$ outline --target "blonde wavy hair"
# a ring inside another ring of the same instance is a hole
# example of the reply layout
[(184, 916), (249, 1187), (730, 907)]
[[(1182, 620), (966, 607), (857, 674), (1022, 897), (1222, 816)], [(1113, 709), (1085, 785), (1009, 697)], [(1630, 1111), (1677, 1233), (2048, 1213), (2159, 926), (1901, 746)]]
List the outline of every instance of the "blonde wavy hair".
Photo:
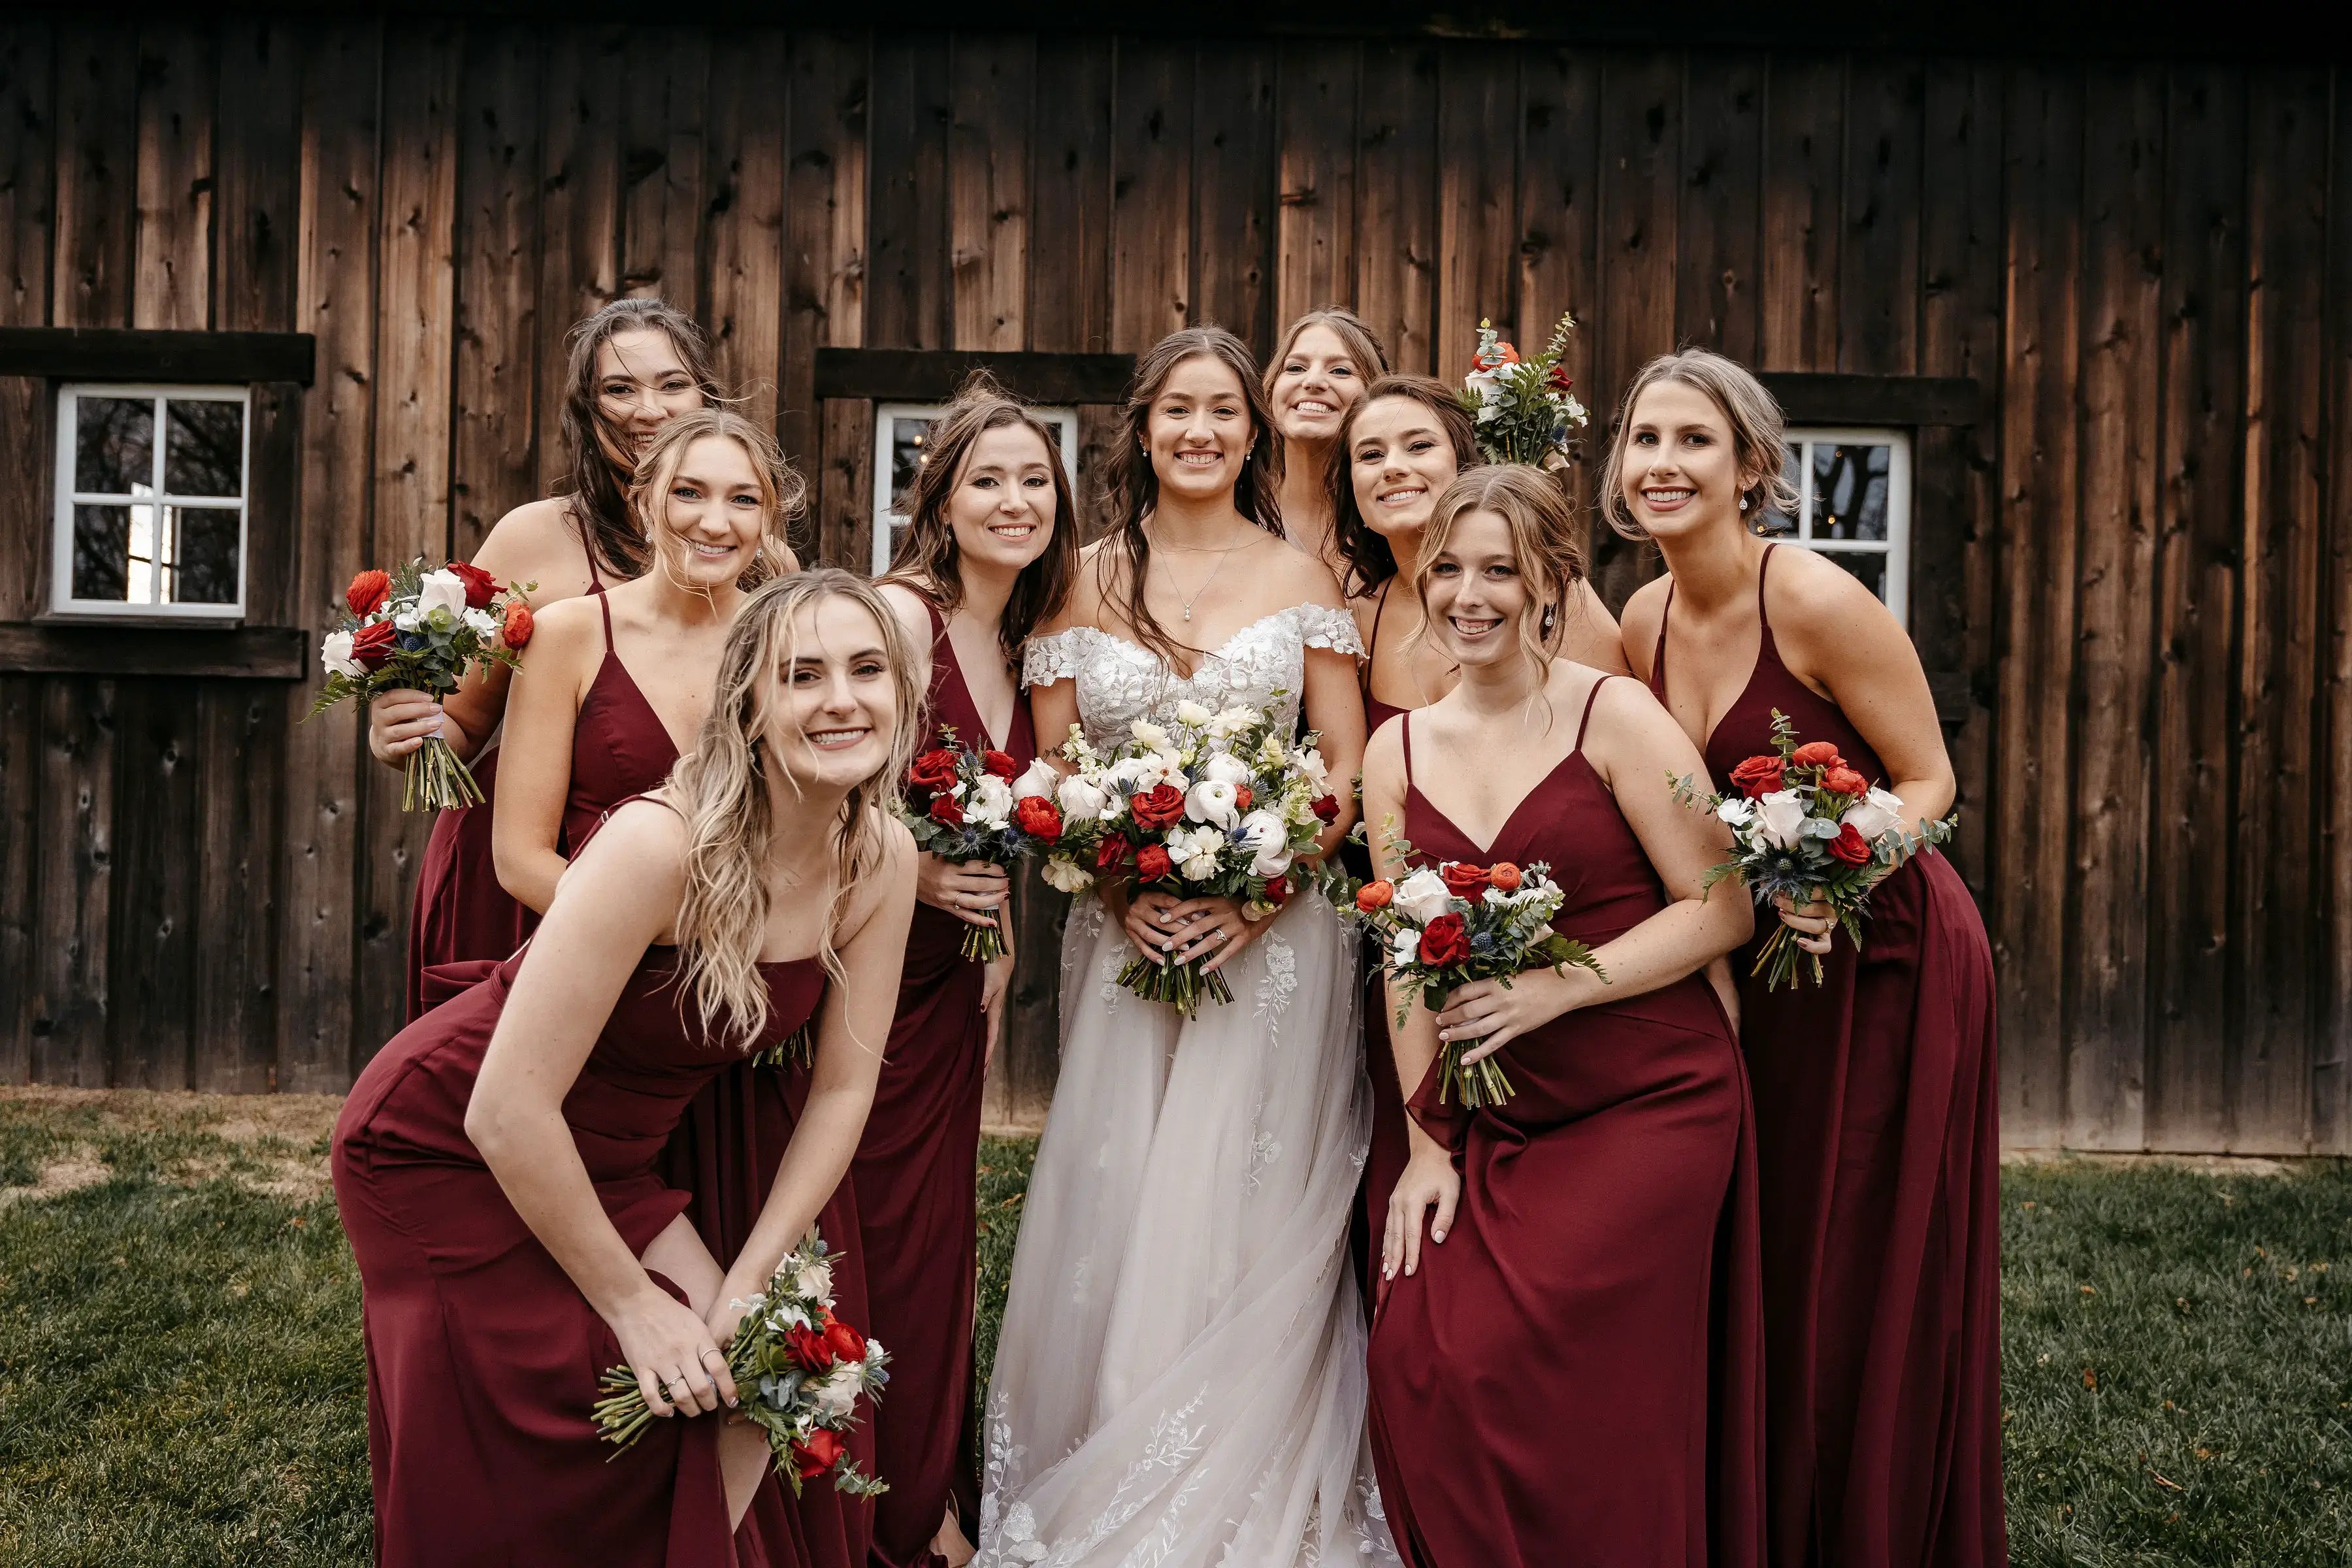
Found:
[(915, 652), (896, 616), (867, 581), (835, 567), (785, 575), (753, 593), (736, 618), (720, 658), (716, 693), (694, 749), (675, 766), (667, 793), (687, 824), (686, 885), (677, 927), (680, 1006), (691, 996), (704, 1030), (743, 1050), (758, 1040), (768, 1021), (768, 992), (758, 964), (772, 903), (766, 877), (775, 825), (772, 781), (779, 774), (798, 792), (798, 782), (765, 735), (776, 679), (792, 668), (802, 649), (802, 616), (830, 598), (847, 598), (866, 611), (877, 628), (892, 678), (896, 721), (886, 755), (874, 772), (856, 784), (842, 805), (834, 833), (828, 912), (818, 956), (836, 984), (846, 980), (833, 938), (853, 890), (882, 865), (888, 850), (886, 831), (916, 744), (923, 691), (915, 678)]
[(807, 484), (784, 457), (772, 434), (730, 407), (708, 407), (666, 420), (638, 459), (626, 493), (626, 501), (644, 533), (649, 555), (648, 570), (667, 564), (659, 544), (661, 531), (660, 508), (692, 442), (707, 437), (734, 441), (749, 458), (761, 491), (763, 531), (754, 564), (740, 583), (746, 590), (800, 568), (788, 541), (789, 526), (804, 510)]
[(1569, 616), (1582, 610), (1578, 587), (1588, 576), (1581, 528), (1560, 484), (1549, 474), (1525, 464), (1498, 464), (1467, 468), (1440, 494), (1423, 535), (1411, 582), (1423, 613), (1413, 640), (1425, 637), (1433, 621), (1428, 608), (1427, 585), (1431, 572), (1463, 519), (1476, 511), (1491, 511), (1505, 520), (1517, 565), (1535, 590), (1530, 610), (1519, 616), (1515, 630), (1521, 654), (1540, 672), (1559, 656)]
[(1607, 479), (1599, 503), (1604, 520), (1622, 537), (1640, 541), (1651, 537), (1633, 514), (1624, 496), (1621, 476), (1632, 426), (1631, 414), (1643, 392), (1658, 384), (1670, 381), (1690, 386), (1713, 402), (1728, 425), (1738, 470), (1762, 476), (1743, 491), (1748, 525), (1756, 530), (1767, 516), (1795, 517), (1801, 500), (1783, 473), (1785, 417), (1778, 402), (1745, 365), (1710, 350), (1690, 348), (1652, 359), (1637, 373), (1622, 398), (1602, 472)]

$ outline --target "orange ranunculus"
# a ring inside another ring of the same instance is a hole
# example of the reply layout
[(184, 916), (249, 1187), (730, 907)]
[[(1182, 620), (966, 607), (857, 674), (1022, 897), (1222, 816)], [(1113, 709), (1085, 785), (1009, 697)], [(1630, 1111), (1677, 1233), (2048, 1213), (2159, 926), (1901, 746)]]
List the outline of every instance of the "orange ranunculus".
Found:
[(519, 597), (509, 604), (501, 630), (502, 642), (509, 649), (518, 651), (529, 645), (535, 629), (535, 619), (530, 606)]
[(1825, 742), (1813, 742), (1797, 747), (1790, 760), (1795, 765), (1807, 766), (1834, 767), (1843, 763), (1835, 743)]
[(1495, 888), (1507, 893), (1517, 890), (1523, 879), (1521, 869), (1511, 862), (1496, 862), (1489, 871), (1489, 879)]
[(389, 598), (390, 574), (380, 569), (367, 569), (356, 574), (347, 589), (346, 601), (354, 615), (363, 616), (381, 609)]
[(1363, 913), (1371, 913), (1389, 906), (1394, 896), (1393, 883), (1384, 879), (1368, 882), (1357, 890), (1355, 900), (1357, 909)]
[(1856, 771), (1842, 764), (1827, 769), (1822, 782), (1822, 787), (1838, 794), (1857, 796), (1864, 795), (1868, 788), (1867, 781)]

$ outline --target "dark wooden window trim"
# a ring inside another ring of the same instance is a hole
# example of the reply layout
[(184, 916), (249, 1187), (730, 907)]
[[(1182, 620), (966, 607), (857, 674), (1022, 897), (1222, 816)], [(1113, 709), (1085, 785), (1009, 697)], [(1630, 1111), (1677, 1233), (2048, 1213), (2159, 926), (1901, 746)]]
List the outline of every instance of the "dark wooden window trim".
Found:
[(1986, 417), (1987, 410), (1981, 384), (1970, 377), (1890, 376), (1805, 373), (1761, 372), (1758, 378), (1780, 403), (1790, 426), (1928, 426), (1972, 425)]
[(964, 377), (975, 369), (986, 369), (1013, 394), (1033, 403), (1059, 405), (1118, 404), (1123, 402), (1135, 361), (1130, 354), (823, 348), (817, 352), (814, 379), (816, 397), (933, 404), (950, 400)]
[(0, 623), (0, 674), (76, 674), (103, 676), (152, 676), (299, 680), (311, 673), (308, 634), (299, 627), (257, 626), (206, 626), (201, 623), (170, 626)]
[(204, 331), (80, 328), (0, 327), (0, 375), (72, 380), (181, 383), (193, 384), (282, 383), (311, 385), (315, 375), (315, 340), (310, 334), (249, 331)]

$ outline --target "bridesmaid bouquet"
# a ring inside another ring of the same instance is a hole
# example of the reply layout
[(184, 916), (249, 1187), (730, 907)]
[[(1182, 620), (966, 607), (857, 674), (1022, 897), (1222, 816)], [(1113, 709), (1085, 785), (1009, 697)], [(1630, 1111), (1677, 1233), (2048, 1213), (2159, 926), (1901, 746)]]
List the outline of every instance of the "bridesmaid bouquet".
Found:
[[(503, 587), (487, 573), (463, 561), (429, 570), (421, 556), (394, 574), (373, 568), (358, 573), (345, 592), (348, 613), (322, 640), (321, 660), (328, 676), (307, 719), (346, 699), (365, 704), (385, 689), (410, 689), (443, 695), (454, 692), (469, 668), (498, 664), (512, 667), (532, 634), (532, 615), (522, 596), (536, 584)], [(469, 770), (437, 733), (406, 756), (402, 810), (434, 811), (478, 804), (484, 798)]]
[(1857, 950), (1869, 894), (1881, 879), (1913, 855), (1951, 837), (1956, 816), (1924, 823), (1916, 836), (1901, 826), (1901, 798), (1864, 780), (1828, 741), (1800, 743), (1792, 723), (1776, 709), (1771, 716), (1775, 752), (1749, 757), (1732, 771), (1733, 793), (1709, 793), (1689, 776), (1671, 780), (1677, 802), (1710, 813), (1733, 828), (1734, 857), (1706, 873), (1705, 887), (1730, 879), (1744, 882), (1757, 905), (1773, 922), (1750, 973), (1766, 977), (1768, 991), (1800, 984), (1801, 963), (1817, 986), (1824, 979), (1821, 958), (1798, 947), (1793, 930), (1778, 920), (1773, 900), (1783, 893), (1798, 903), (1823, 901)]
[[(1102, 877), (1130, 876), (1138, 886), (1186, 899), (1220, 896), (1239, 899), (1251, 921), (1271, 917), (1307, 876), (1297, 861), (1317, 850), (1318, 832), (1339, 814), (1312, 731), (1296, 742), (1259, 708), (1237, 704), (1218, 712), (1190, 700), (1178, 703), (1168, 725), (1139, 719), (1108, 756), (1090, 745), (1076, 725), (1062, 751), (1076, 770), (1055, 786), (1062, 833), (1044, 871), (1048, 883), (1066, 891), (1082, 890)], [(1208, 956), (1179, 963), (1140, 955), (1123, 969), (1118, 982), (1147, 1000), (1173, 1004), (1187, 1017), (1196, 1015), (1203, 996), (1225, 1004), (1233, 995), (1222, 972), (1202, 972)]]
[(1518, 463), (1551, 469), (1567, 467), (1570, 437), (1589, 423), (1589, 414), (1572, 392), (1572, 382), (1560, 362), (1574, 324), (1572, 312), (1561, 316), (1544, 351), (1525, 358), (1484, 319), (1480, 322), (1478, 345), (1459, 401), (1474, 418), (1482, 456), (1489, 463)]
[[(1049, 795), (1058, 773), (1049, 763), (1038, 762), (1016, 781), (1013, 759), (1003, 752), (959, 746), (952, 727), (940, 727), (941, 746), (919, 753), (909, 769), (901, 816), (920, 848), (953, 862), (981, 861), (1010, 868), (1039, 844), (1052, 845), (1062, 836), (1062, 820)], [(965, 957), (984, 963), (1005, 953), (1002, 923), (1008, 911), (998, 910), (995, 925), (967, 925), (961, 949)]]
[[(1362, 884), (1354, 896), (1355, 919), (1377, 934), (1384, 949), (1383, 966), (1402, 993), (1395, 1021), (1402, 1027), (1415, 996), (1432, 1012), (1443, 1011), (1454, 990), (1474, 980), (1495, 979), (1508, 988), (1516, 975), (1532, 969), (1584, 967), (1606, 982), (1607, 975), (1585, 943), (1553, 931), (1549, 923), (1563, 904), (1563, 891), (1549, 879), (1548, 863), (1475, 865), (1450, 861), (1415, 870), (1397, 882), (1381, 879)], [(1476, 1041), (1441, 1043), (1440, 1103), (1458, 1092), (1463, 1105), (1473, 1110), (1502, 1103), (1515, 1092), (1497, 1058), (1491, 1056), (1465, 1067), (1460, 1058)], [(1392, 830), (1387, 842), (1391, 856), (1402, 861), (1417, 852)]]
[[(860, 1394), (876, 1400), (888, 1381), (887, 1354), (881, 1346), (834, 1315), (831, 1253), (815, 1229), (782, 1259), (765, 1291), (751, 1299), (727, 1356), (741, 1400), (740, 1414), (763, 1429), (779, 1471), (798, 1497), (806, 1480), (830, 1475), (836, 1492), (871, 1498), (888, 1489), (886, 1483), (859, 1470), (839, 1435), (856, 1425), (855, 1405)], [(607, 1394), (594, 1407), (601, 1436), (625, 1451), (654, 1419), (630, 1367), (615, 1366), (604, 1372), (599, 1384)]]

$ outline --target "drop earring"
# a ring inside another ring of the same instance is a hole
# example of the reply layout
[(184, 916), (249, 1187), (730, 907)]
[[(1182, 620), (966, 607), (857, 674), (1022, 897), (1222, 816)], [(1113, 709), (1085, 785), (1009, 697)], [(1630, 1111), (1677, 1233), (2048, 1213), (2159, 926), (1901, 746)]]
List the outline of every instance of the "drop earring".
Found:
[(1557, 605), (1546, 605), (1539, 621), (1540, 637), (1548, 643), (1552, 637), (1557, 624), (1558, 611)]
[(1739, 500), (1739, 510), (1743, 514), (1749, 510), (1749, 500), (1744, 494)]

